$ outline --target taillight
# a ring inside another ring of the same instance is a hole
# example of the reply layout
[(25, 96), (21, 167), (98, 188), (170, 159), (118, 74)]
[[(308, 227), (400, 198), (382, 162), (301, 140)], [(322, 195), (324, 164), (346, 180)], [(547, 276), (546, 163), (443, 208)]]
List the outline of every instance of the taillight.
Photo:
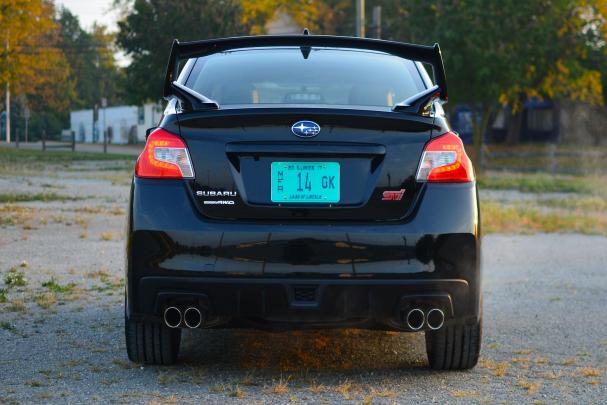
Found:
[(448, 132), (430, 141), (425, 147), (417, 173), (416, 180), (424, 182), (470, 182), (475, 180), (474, 170), (471, 161), (465, 151), (462, 141), (457, 135), (452, 132)]
[(165, 179), (174, 178), (193, 178), (194, 174), (192, 165), (186, 145), (180, 137), (168, 132), (161, 128), (159, 128), (150, 133), (147, 139), (145, 147), (137, 160), (135, 171), (136, 177), (151, 178), (161, 178)]

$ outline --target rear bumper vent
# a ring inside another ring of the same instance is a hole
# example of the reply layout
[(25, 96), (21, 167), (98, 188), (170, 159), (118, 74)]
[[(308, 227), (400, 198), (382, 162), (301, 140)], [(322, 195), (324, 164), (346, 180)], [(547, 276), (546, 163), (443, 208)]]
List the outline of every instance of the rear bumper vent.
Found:
[(319, 287), (315, 285), (297, 285), (292, 287), (291, 306), (318, 306), (319, 291)]

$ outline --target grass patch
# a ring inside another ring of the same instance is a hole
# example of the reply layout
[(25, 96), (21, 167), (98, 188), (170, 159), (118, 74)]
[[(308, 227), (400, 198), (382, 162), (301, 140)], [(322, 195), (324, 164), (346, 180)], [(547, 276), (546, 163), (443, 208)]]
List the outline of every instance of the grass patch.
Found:
[(8, 299), (7, 295), (8, 291), (5, 289), (0, 289), (0, 303), (6, 303)]
[(57, 282), (54, 278), (51, 278), (51, 279), (47, 281), (42, 283), (42, 286), (47, 288), (50, 291), (56, 293), (68, 293), (73, 291), (76, 286), (76, 284), (72, 282), (65, 285), (62, 285), (58, 283)]
[(4, 282), (7, 286), (11, 287), (22, 286), (27, 286), (27, 280), (24, 273), (21, 271), (19, 271), (17, 267), (11, 267), (8, 271), (4, 277)]
[(241, 398), (245, 397), (246, 394), (245, 393), (239, 386), (240, 385), (237, 385), (230, 391), (229, 396), (232, 397), (237, 398)]
[(289, 390), (288, 384), (289, 378), (285, 379), (281, 376), (279, 380), (274, 383), (270, 388), (270, 392), (277, 395), (281, 395), (286, 394)]
[(596, 183), (599, 177), (583, 176), (556, 176), (545, 174), (534, 174), (506, 173), (504, 174), (489, 174), (481, 176), (477, 179), (477, 183), (480, 188), (491, 189), (501, 189), (517, 190), (522, 192), (543, 193), (552, 193), (556, 192), (571, 193), (586, 193), (593, 194), (597, 192)]
[(137, 156), (125, 154), (118, 154), (90, 152), (54, 151), (29, 150), (9, 148), (0, 148), (0, 162), (5, 163), (15, 163), (31, 161), (31, 162), (54, 163), (66, 163), (78, 161), (114, 161), (118, 160), (135, 162)]
[(539, 199), (538, 204), (551, 208), (555, 208), (575, 210), (586, 211), (607, 211), (607, 200), (599, 197), (583, 197), (579, 198), (554, 199), (540, 200)]
[(602, 376), (603, 372), (601, 369), (590, 367), (582, 367), (578, 369), (578, 373), (583, 376), (586, 377), (598, 377)]
[(37, 295), (35, 298), (35, 301), (40, 307), (45, 309), (49, 309), (57, 304), (57, 299), (54, 293), (52, 292), (48, 292)]
[(522, 388), (526, 390), (529, 395), (533, 395), (534, 394), (538, 391), (540, 387), (540, 383), (535, 383), (525, 380), (519, 380), (518, 385)]
[(82, 197), (70, 196), (57, 194), (57, 193), (52, 192), (50, 193), (38, 193), (32, 194), (18, 193), (0, 194), (0, 203), (13, 203), (22, 202), (39, 201), (43, 202), (60, 201), (62, 202), (67, 201), (74, 201), (83, 199)]
[(570, 212), (545, 212), (527, 204), (504, 205), (492, 200), (485, 200), (480, 203), (483, 233), (516, 233), (531, 234), (539, 232), (551, 233), (560, 232), (571, 232), (595, 235), (607, 235), (607, 216), (594, 215), (583, 212), (576, 213)]
[(12, 333), (17, 333), (17, 330), (15, 326), (8, 322), (4, 321), (2, 322), (0, 322), (0, 329), (2, 329), (8, 331)]
[(108, 231), (104, 232), (102, 232), (100, 238), (104, 241), (110, 241), (113, 239), (113, 235), (112, 232)]
[(8, 311), (15, 312), (25, 312), (27, 309), (26, 305), (24, 301), (20, 299), (14, 299), (10, 304), (7, 309)]

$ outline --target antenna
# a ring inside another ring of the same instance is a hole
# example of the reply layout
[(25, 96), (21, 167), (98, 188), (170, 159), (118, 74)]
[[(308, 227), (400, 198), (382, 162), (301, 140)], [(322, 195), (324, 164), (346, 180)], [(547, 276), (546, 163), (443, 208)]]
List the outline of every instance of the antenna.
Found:
[(308, 28), (304, 28), (303, 31), (303, 35), (310, 35), (310, 30)]

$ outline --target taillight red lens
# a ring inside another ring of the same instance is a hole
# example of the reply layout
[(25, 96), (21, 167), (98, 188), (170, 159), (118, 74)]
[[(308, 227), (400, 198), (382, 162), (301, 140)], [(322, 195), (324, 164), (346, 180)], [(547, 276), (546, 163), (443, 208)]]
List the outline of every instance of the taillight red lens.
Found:
[(168, 132), (164, 129), (158, 128), (149, 135), (144, 149), (138, 158), (134, 174), (138, 177), (149, 178), (162, 178), (166, 179), (175, 178), (194, 178), (193, 168), (187, 148), (183, 140), (178, 136)]
[(430, 141), (425, 147), (416, 177), (417, 181), (430, 182), (470, 182), (476, 180), (472, 163), (465, 151), (462, 141), (457, 135), (452, 132), (448, 132)]

